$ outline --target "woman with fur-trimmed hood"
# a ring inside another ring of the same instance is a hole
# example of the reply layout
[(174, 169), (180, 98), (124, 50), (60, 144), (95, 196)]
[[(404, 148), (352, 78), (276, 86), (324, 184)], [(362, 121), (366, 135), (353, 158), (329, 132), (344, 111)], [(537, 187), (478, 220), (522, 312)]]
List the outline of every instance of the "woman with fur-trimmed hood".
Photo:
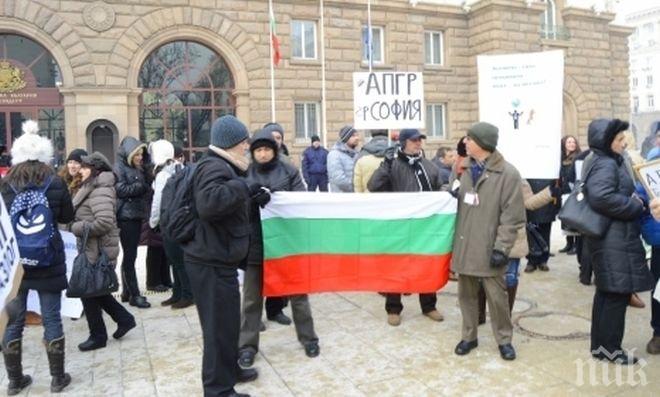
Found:
[(146, 145), (135, 138), (129, 136), (124, 138), (119, 147), (114, 171), (116, 178), (115, 188), (117, 197), (117, 219), (120, 232), (120, 239), (123, 252), (123, 258), (121, 266), (122, 280), (122, 291), (121, 298), (123, 302), (128, 301), (130, 305), (140, 308), (146, 308), (151, 307), (145, 297), (140, 294), (135, 267), (135, 262), (137, 255), (137, 250), (140, 238), (142, 222), (147, 216), (146, 211), (148, 207), (146, 201), (150, 191), (150, 187), (143, 164), (143, 158), (146, 154)]

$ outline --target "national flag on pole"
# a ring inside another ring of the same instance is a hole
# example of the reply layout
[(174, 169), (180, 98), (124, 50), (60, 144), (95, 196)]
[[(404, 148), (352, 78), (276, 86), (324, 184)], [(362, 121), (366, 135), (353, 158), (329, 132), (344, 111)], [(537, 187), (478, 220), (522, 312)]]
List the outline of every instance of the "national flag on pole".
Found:
[(347, 194), (322, 194), (311, 192), (280, 192), (273, 194), (271, 201), (261, 212), (264, 248), (264, 270), (263, 293), (267, 296), (276, 296), (335, 291), (359, 291), (424, 293), (437, 291), (445, 285), (448, 279), (456, 215), (456, 200), (447, 192)]
[(276, 34), (276, 22), (271, 4), (270, 9), (270, 37), (271, 41), (273, 58), (272, 61), (275, 66), (278, 66), (281, 59), (280, 45), (279, 40)]

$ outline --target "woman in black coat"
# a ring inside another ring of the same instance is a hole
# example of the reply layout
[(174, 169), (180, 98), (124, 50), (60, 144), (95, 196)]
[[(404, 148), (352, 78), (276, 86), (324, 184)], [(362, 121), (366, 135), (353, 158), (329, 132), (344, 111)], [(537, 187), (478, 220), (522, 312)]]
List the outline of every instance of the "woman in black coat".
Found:
[(594, 357), (624, 365), (634, 364), (638, 361), (624, 352), (621, 345), (625, 327), (625, 314), (632, 293), (652, 290), (654, 286), (653, 278), (646, 263), (645, 252), (640, 239), (640, 225), (639, 220), (644, 210), (644, 205), (641, 199), (636, 196), (634, 183), (622, 156), (626, 147), (624, 131), (628, 128), (629, 123), (616, 119), (596, 119), (589, 124), (589, 145), (594, 155), (593, 161), (587, 165), (585, 187), (586, 196), (589, 204), (594, 210), (610, 219), (611, 223), (603, 238), (584, 237), (584, 247), (593, 267), (596, 289), (592, 311), (591, 352)]
[[(577, 156), (582, 152), (576, 137), (570, 135), (562, 138), (561, 143), (562, 153), (561, 151), (560, 182), (561, 194), (563, 195), (570, 194), (576, 179), (575, 172), (575, 168), (574, 164)], [(561, 253), (566, 253), (569, 255), (574, 255), (577, 253), (576, 248), (576, 234), (567, 230), (562, 223), (562, 230), (566, 235), (566, 246), (558, 251)]]
[[(65, 252), (62, 237), (57, 227), (58, 223), (67, 224), (73, 220), (74, 214), (71, 198), (64, 182), (49, 164), (53, 157), (53, 148), (50, 140), (36, 134), (36, 122), (29, 121), (24, 124), (24, 134), (14, 141), (11, 151), (13, 165), (6, 177), (0, 182), (0, 190), (7, 211), (19, 218), (13, 226), (15, 231), (21, 230), (23, 235), (31, 235), (39, 232), (49, 226), (42, 214), (33, 219), (29, 216), (31, 226), (25, 229), (25, 218), (19, 210), (29, 206), (22, 206), (30, 193), (38, 191), (43, 192), (53, 218), (49, 220), (53, 231), (49, 235), (48, 265), (44, 265), (33, 257), (21, 258), (20, 262), (23, 266), (24, 272), (16, 298), (10, 301), (5, 308), (9, 318), (2, 340), (2, 350), (8, 381), (7, 395), (15, 395), (32, 382), (31, 376), (22, 374), (22, 340), (26, 317), (28, 292), (33, 289), (38, 293), (44, 331), (43, 338), (52, 378), (50, 391), (59, 394), (71, 381), (71, 376), (64, 371), (65, 353), (65, 339), (60, 312), (62, 291), (67, 288)], [(21, 238), (16, 238), (21, 251)], [(15, 200), (17, 205), (12, 209)], [(38, 223), (40, 217), (42, 222)]]
[(143, 165), (143, 157), (146, 153), (146, 145), (132, 137), (126, 137), (122, 141), (118, 150), (115, 168), (116, 182), (115, 187), (117, 199), (117, 219), (120, 232), (120, 240), (123, 253), (123, 257), (121, 265), (122, 283), (123, 288), (121, 298), (123, 302), (128, 301), (130, 305), (140, 308), (146, 308), (151, 307), (145, 297), (140, 294), (135, 267), (135, 263), (142, 225), (142, 221), (146, 218), (147, 200), (150, 190), (150, 183), (147, 179)]

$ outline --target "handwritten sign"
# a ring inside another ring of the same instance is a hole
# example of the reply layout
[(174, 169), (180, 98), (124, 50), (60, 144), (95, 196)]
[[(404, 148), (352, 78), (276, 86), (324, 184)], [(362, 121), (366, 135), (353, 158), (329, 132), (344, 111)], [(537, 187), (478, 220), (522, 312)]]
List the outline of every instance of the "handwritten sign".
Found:
[[(544, 179), (555, 179), (559, 176), (562, 127), (564, 57), (562, 51), (547, 51), (543, 52), (500, 55), (481, 55), (477, 57), (479, 104), (479, 119), (497, 126), (499, 130), (499, 139), (497, 148), (509, 162), (517, 168), (523, 178)], [(575, 130), (565, 132), (576, 134)]]
[(422, 73), (412, 72), (357, 72), (353, 74), (354, 108), (354, 128), (359, 129), (391, 129), (414, 128), (425, 128), (424, 87)]
[(660, 160), (655, 160), (643, 164), (635, 165), (634, 167), (640, 181), (649, 195), (650, 198), (656, 198), (660, 197)]
[(16, 295), (22, 279), (23, 269), (19, 262), (18, 248), (10, 218), (3, 200), (0, 200), (0, 303), (2, 311), (0, 318), (0, 333), (4, 334), (4, 330), (6, 326), (8, 319), (5, 309), (7, 303), (13, 299)]

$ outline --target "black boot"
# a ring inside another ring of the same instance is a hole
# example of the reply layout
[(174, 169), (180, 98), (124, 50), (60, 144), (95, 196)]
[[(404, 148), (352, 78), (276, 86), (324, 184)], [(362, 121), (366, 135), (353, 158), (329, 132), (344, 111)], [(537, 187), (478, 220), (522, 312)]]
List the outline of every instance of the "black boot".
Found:
[(510, 312), (510, 314), (512, 314), (512, 310), (514, 306), (517, 292), (517, 285), (511, 287), (507, 287), (508, 300)]
[(558, 252), (563, 253), (567, 253), (572, 250), (574, 249), (574, 240), (572, 236), (566, 236), (566, 246), (559, 250)]
[(2, 352), (4, 357), (5, 365), (9, 381), (7, 391), (7, 395), (14, 395), (18, 394), (26, 387), (32, 383), (31, 377), (22, 373), (22, 339), (16, 339), (11, 341), (6, 345), (2, 345)]
[(486, 297), (485, 292), (482, 285), (480, 287), (478, 295), (478, 324), (481, 325), (485, 323), (486, 321)]
[(60, 337), (60, 338), (47, 342), (46, 349), (49, 363), (50, 373), (52, 377), (51, 385), (50, 389), (51, 393), (58, 393), (71, 383), (71, 376), (64, 371), (65, 347), (65, 341), (64, 336)]
[(142, 296), (131, 296), (129, 300), (129, 304), (132, 306), (140, 308), (150, 308), (151, 304), (147, 301), (146, 297)]

